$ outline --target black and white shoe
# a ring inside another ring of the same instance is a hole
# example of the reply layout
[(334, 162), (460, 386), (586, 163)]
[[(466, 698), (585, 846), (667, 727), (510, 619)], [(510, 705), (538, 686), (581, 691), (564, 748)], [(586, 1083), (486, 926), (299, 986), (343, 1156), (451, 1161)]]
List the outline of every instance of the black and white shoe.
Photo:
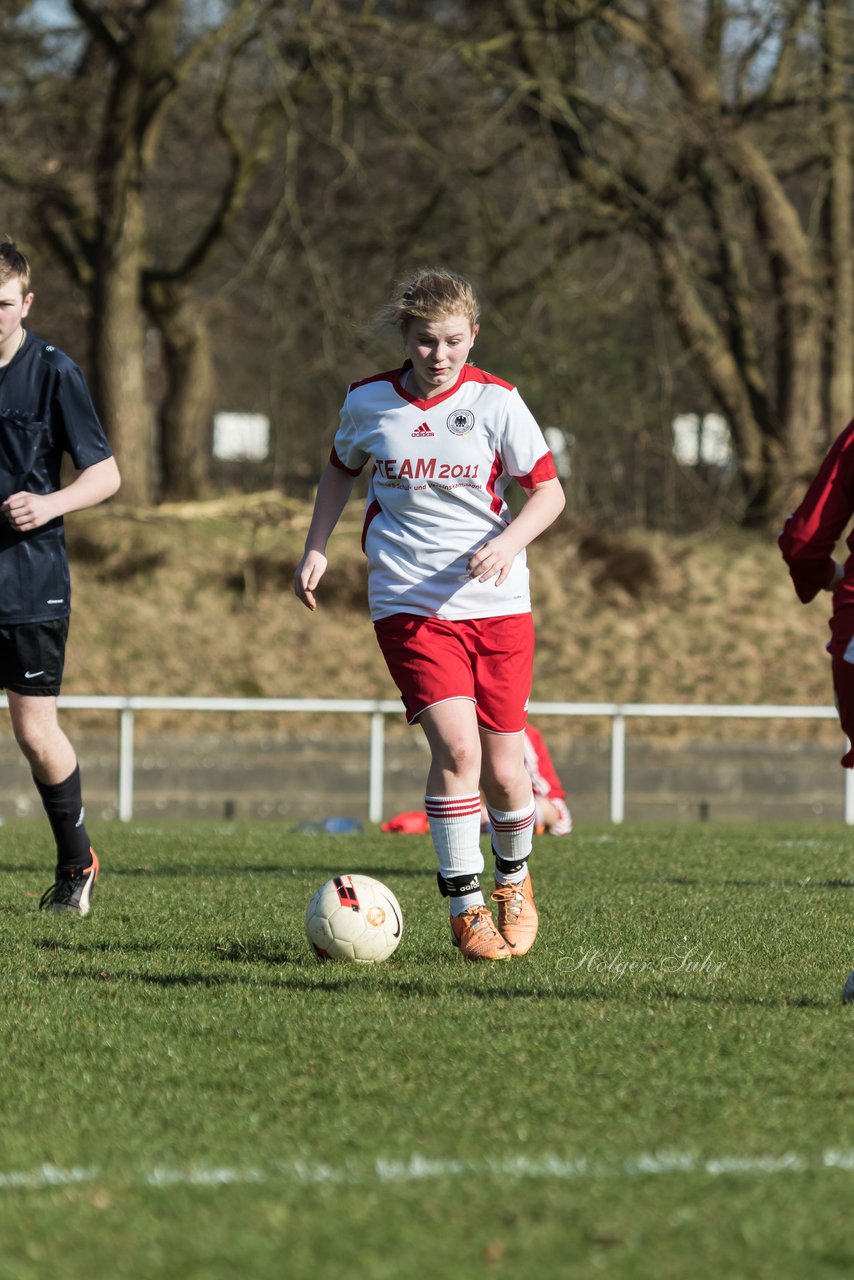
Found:
[(99, 872), (99, 862), (94, 850), (90, 850), (92, 861), (88, 867), (56, 867), (56, 882), (44, 893), (40, 901), (39, 908), (55, 912), (72, 912), (85, 917), (90, 909), (92, 891)]
[(854, 1003), (854, 969), (849, 974), (845, 982), (842, 992), (842, 999), (843, 1003)]

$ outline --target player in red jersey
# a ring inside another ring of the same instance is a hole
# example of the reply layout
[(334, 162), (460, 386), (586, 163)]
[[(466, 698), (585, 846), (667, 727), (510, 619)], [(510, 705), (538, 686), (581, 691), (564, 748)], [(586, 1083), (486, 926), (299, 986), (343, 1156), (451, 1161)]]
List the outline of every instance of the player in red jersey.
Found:
[[(567, 793), (559, 777), (542, 734), (528, 722), (524, 733), (523, 754), (526, 769), (532, 782), (536, 814), (535, 834), (547, 833), (553, 836), (563, 836), (571, 833), (573, 826), (571, 814), (567, 802)], [(492, 828), (486, 806), (482, 804), (481, 821), (481, 832), (491, 832)]]
[(567, 793), (558, 775), (546, 743), (540, 731), (528, 723), (524, 737), (524, 757), (527, 771), (531, 777), (537, 812), (537, 825), (551, 835), (557, 836), (569, 834), (572, 830), (572, 819), (567, 803)]
[[(833, 443), (797, 510), (788, 518), (779, 538), (780, 548), (801, 602), (808, 603), (822, 590), (832, 592), (831, 638), (827, 646), (831, 656), (833, 684), (842, 727), (850, 742), (854, 742), (854, 556), (850, 553), (844, 565), (833, 558), (836, 545), (854, 513), (854, 425), (852, 421)], [(854, 768), (854, 750), (850, 750), (841, 760), (843, 767)], [(854, 531), (848, 538), (849, 551), (854, 553)]]
[[(409, 722), (421, 724), (431, 751), (425, 805), (439, 864), (439, 888), (450, 901), (452, 938), (466, 958), (498, 960), (526, 952), (534, 942), (538, 921), (528, 863), (535, 820), (534, 794), (523, 756), (523, 734), (532, 673), (534, 642), (525, 547), (560, 515), (565, 499), (541, 430), (513, 386), (467, 363), (478, 332), (478, 304), (470, 282), (448, 271), (424, 271), (401, 287), (384, 315), (400, 329), (407, 358), (401, 368), (350, 385), (330, 458), (320, 481), (312, 521), (293, 587), (299, 599), (314, 611), (317, 587), (327, 566), (326, 545), (363, 467), (371, 466), (363, 539), (369, 567), (369, 604), (379, 644), (402, 697)], [(492, 823), (498, 929), (481, 891), (480, 793), (482, 786)], [(515, 478), (528, 500), (513, 520), (504, 493)]]
[[(831, 638), (826, 647), (830, 653), (833, 688), (842, 728), (849, 741), (849, 749), (840, 762), (845, 768), (854, 768), (854, 668), (854, 530), (846, 540), (849, 552), (844, 565), (834, 558), (835, 548), (854, 512), (854, 424), (853, 420), (831, 446), (797, 510), (788, 518), (779, 538), (780, 547), (801, 603), (809, 603), (821, 591), (832, 592)], [(843, 1001), (854, 1002), (854, 974), (852, 970), (843, 988)]]

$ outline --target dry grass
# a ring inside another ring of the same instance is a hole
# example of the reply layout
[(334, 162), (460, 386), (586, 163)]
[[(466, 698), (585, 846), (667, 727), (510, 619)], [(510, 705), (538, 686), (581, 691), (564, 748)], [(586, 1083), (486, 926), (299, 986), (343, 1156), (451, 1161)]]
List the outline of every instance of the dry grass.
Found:
[[(366, 610), (364, 561), (359, 549), (360, 512), (354, 505), (332, 541), (330, 567), (316, 615), (307, 613), (289, 589), (308, 523), (308, 506), (270, 494), (140, 512), (114, 507), (80, 514), (69, 521), (75, 604), (65, 692), (197, 695), (396, 697), (375, 643)], [(655, 534), (604, 534), (564, 522), (530, 550), (539, 647), (533, 696), (538, 700), (593, 700), (824, 704), (830, 701), (829, 666), (824, 649), (828, 596), (806, 609), (798, 604), (773, 538), (733, 531), (679, 540)]]

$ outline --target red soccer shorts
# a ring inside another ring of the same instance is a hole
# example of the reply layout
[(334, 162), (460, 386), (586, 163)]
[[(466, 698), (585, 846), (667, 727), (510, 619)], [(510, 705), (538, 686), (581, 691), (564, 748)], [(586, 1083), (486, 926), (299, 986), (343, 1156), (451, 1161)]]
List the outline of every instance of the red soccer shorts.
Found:
[(496, 733), (516, 733), (525, 729), (533, 673), (534, 629), (531, 613), (455, 621), (402, 613), (378, 620), (374, 625), (380, 647), (391, 674), (401, 694), (409, 724), (431, 705), (454, 698), (466, 698), (475, 703), (479, 727)]

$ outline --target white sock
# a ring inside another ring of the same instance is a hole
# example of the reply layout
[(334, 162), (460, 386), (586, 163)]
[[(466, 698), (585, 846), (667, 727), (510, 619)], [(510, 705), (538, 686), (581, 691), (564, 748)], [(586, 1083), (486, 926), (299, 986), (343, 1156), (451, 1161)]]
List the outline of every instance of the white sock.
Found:
[(485, 900), (477, 877), (484, 867), (484, 861), (480, 846), (481, 803), (479, 793), (460, 797), (425, 796), (425, 806), (442, 879), (460, 888), (465, 884), (464, 892), (455, 892), (449, 895), (450, 911), (455, 916), (474, 906), (484, 905)]
[(520, 884), (525, 880), (527, 873), (527, 860), (531, 852), (536, 815), (536, 807), (533, 796), (524, 808), (513, 811), (496, 811), (487, 802), (487, 809), (492, 827), (492, 839), (493, 849), (497, 856), (507, 863), (515, 864), (512, 869), (500, 870), (496, 864), (495, 879), (500, 884)]

